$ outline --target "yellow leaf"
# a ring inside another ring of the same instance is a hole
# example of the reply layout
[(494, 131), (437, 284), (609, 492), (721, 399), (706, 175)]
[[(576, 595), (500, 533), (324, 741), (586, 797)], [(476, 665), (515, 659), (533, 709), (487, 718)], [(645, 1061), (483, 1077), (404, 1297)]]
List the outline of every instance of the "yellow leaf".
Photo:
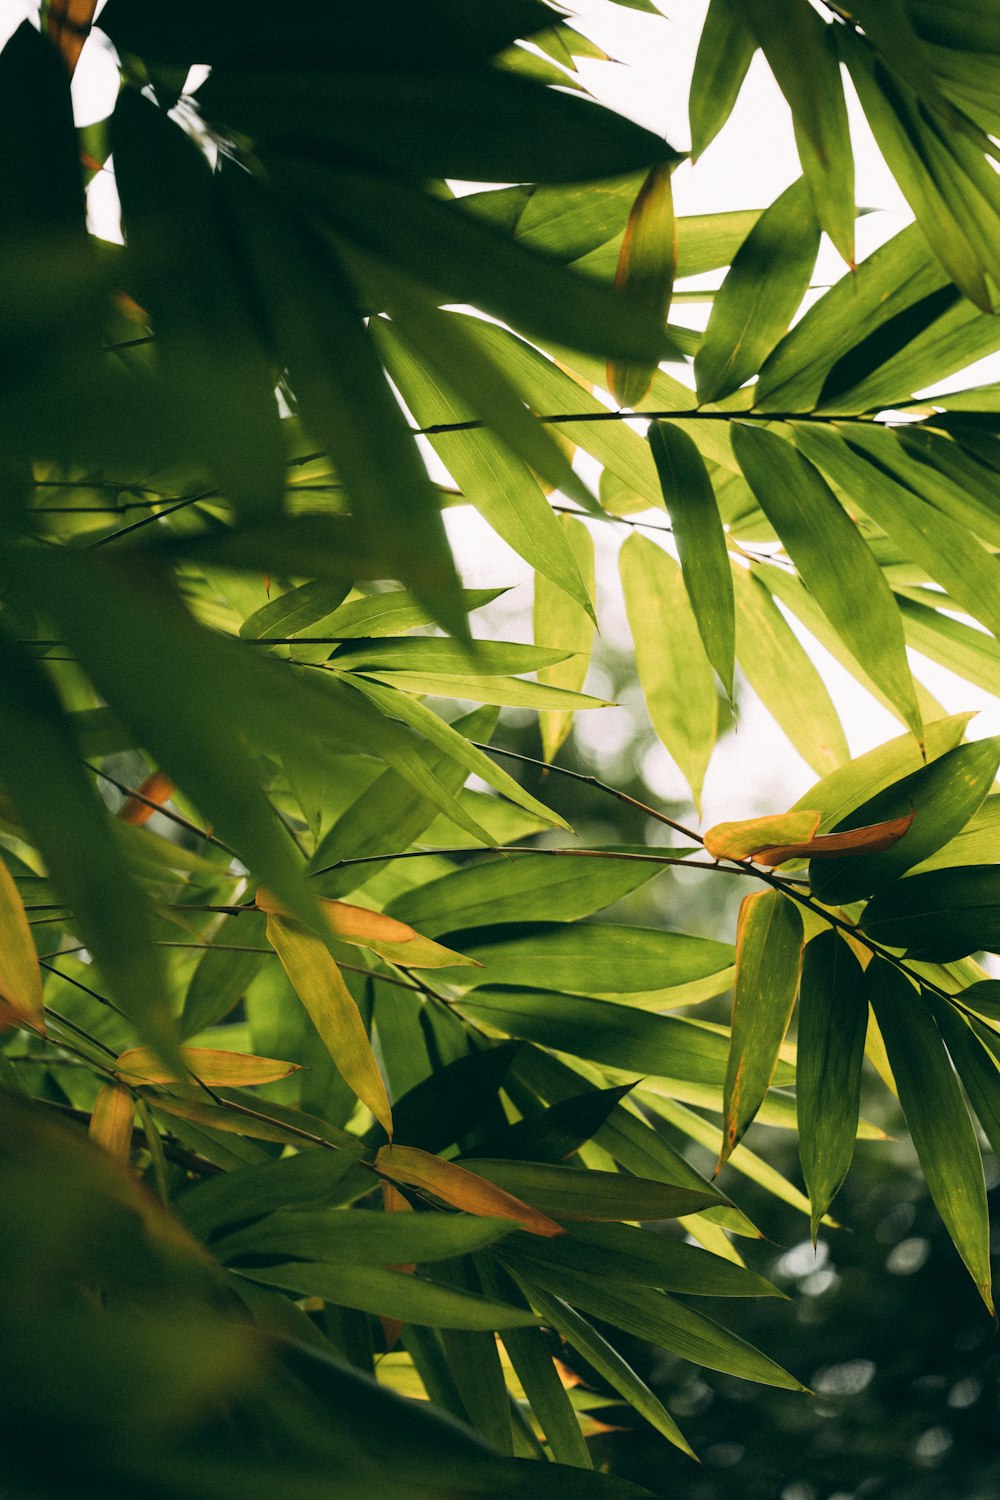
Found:
[(45, 1032), (41, 973), (26, 914), (15, 882), (4, 862), (0, 859), (0, 1024), (23, 1023), (40, 1032)]
[(417, 1148), (401, 1146), (391, 1146), (380, 1149), (374, 1164), (380, 1173), (391, 1180), (427, 1190), (445, 1202), (472, 1214), (514, 1220), (529, 1232), (546, 1237), (561, 1235), (565, 1232), (556, 1222), (513, 1195), (474, 1173)]
[[(421, 935), (408, 925), (382, 913), (340, 901), (324, 899), (322, 905), (332, 932), (338, 941), (368, 949), (389, 962), (413, 968), (432, 968), (481, 965)], [(269, 891), (259, 888), (255, 902), (259, 909), (287, 920), (290, 915)]]
[(84, 44), (89, 34), (97, 6), (97, 0), (50, 0), (47, 22), (48, 34), (60, 51), (71, 75), (74, 71)]
[[(192, 1074), (209, 1085), (246, 1086), (275, 1082), (298, 1070), (299, 1065), (280, 1060), (227, 1051), (194, 1047), (181, 1047), (181, 1055)], [(130, 1084), (148, 1084), (181, 1082), (176, 1073), (166, 1068), (156, 1053), (150, 1047), (131, 1048), (118, 1057), (116, 1070), (118, 1077)]]
[(860, 852), (876, 852), (890, 848), (904, 836), (912, 823), (913, 813), (867, 826), (836, 833), (815, 835), (822, 814), (814, 811), (803, 810), (738, 822), (717, 824), (704, 835), (705, 849), (716, 858), (752, 859), (760, 864), (773, 867), (793, 858), (845, 857)]
[(99, 1144), (115, 1158), (127, 1164), (130, 1157), (135, 1105), (128, 1089), (109, 1083), (101, 1089), (94, 1106), (88, 1133), (91, 1139)]
[(267, 917), (267, 937), (335, 1065), (348, 1085), (392, 1138), (392, 1115), (385, 1086), (358, 1008), (333, 958), (322, 940), (277, 913)]

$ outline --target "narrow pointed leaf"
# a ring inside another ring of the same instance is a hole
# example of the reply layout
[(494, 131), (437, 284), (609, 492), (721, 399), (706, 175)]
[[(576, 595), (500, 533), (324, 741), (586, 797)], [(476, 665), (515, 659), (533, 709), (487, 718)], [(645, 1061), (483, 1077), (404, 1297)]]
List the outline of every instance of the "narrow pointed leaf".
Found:
[(726, 538), (708, 471), (696, 444), (681, 427), (666, 421), (651, 422), (648, 438), (661, 482), (664, 501), (669, 514), (686, 588), (705, 651), (732, 701), (735, 642), (735, 611), (732, 580)]
[(799, 1004), (796, 1091), (800, 1159), (811, 1206), (811, 1228), (814, 1241), (821, 1221), (837, 1193), (851, 1164), (858, 1122), (862, 1062), (868, 1015), (864, 971), (848, 945), (831, 929), (808, 942), (804, 952)]
[(350, 1212), (282, 1210), (213, 1243), (213, 1253), (227, 1265), (238, 1257), (265, 1256), (277, 1259), (300, 1259), (335, 1265), (382, 1265), (398, 1268), (404, 1263), (428, 1263), (478, 1251), (512, 1233), (511, 1221), (458, 1214), (390, 1212), (353, 1208)]
[(341, 1076), (392, 1137), (392, 1117), (385, 1086), (357, 1006), (323, 940), (276, 915), (269, 915), (267, 922), (267, 940), (273, 948)]
[(785, 333), (808, 288), (818, 252), (820, 233), (804, 178), (785, 191), (762, 215), (735, 256), (730, 270), (714, 300), (709, 322), (693, 363), (700, 403), (717, 401), (733, 392), (758, 371), (765, 359)]
[(917, 958), (943, 963), (983, 950), (1000, 950), (1000, 866), (953, 867), (911, 875), (885, 888), (867, 904), (861, 918), (861, 926), (868, 935), (887, 946), (906, 950)]
[[(565, 661), (541, 668), (538, 674), (539, 683), (580, 692), (586, 679), (595, 631), (593, 620), (584, 608), (542, 574), (536, 573), (534, 580), (533, 613), (533, 634), (537, 645), (557, 647), (571, 653)], [(588, 528), (572, 516), (561, 516), (560, 523), (575, 558), (588, 595), (593, 599), (595, 592), (594, 544)], [(546, 713), (539, 721), (544, 759), (551, 762), (572, 729), (573, 711), (568, 709)]]
[(127, 1163), (130, 1158), (135, 1110), (135, 1101), (130, 1090), (108, 1083), (101, 1089), (95, 1102), (88, 1131), (89, 1138), (101, 1146), (119, 1161)]
[(14, 1019), (42, 1032), (45, 1028), (41, 972), (26, 913), (18, 888), (4, 861), (0, 858), (0, 1026), (6, 1019)]
[(718, 1165), (723, 1165), (758, 1110), (773, 1076), (798, 989), (804, 927), (797, 907), (779, 892), (765, 891), (743, 898), (738, 926), (736, 975), (732, 1017), (732, 1036), (725, 1083), (725, 1134)]
[(513, 1220), (531, 1233), (547, 1237), (562, 1235), (563, 1229), (549, 1217), (508, 1192), (465, 1168), (413, 1147), (387, 1146), (379, 1151), (376, 1161), (377, 1170), (392, 1181), (427, 1190), (444, 1201), (470, 1213)]
[(950, 751), (859, 807), (838, 827), (846, 830), (895, 813), (909, 822), (901, 837), (879, 853), (873, 847), (859, 849), (857, 857), (840, 860), (836, 866), (813, 867), (810, 871), (812, 890), (826, 904), (838, 904), (869, 896), (882, 889), (956, 837), (980, 808), (994, 781), (1000, 762), (1000, 740), (994, 737)]
[(331, 1266), (292, 1262), (285, 1265), (256, 1270), (242, 1269), (238, 1275), (267, 1285), (280, 1287), (304, 1297), (317, 1297), (336, 1306), (349, 1307), (404, 1323), (414, 1322), (434, 1327), (490, 1331), (511, 1326), (531, 1326), (537, 1321), (530, 1312), (489, 1301), (473, 1293), (448, 1287), (381, 1267)]
[(465, 1159), (468, 1170), (524, 1198), (544, 1212), (560, 1219), (608, 1220), (631, 1219), (653, 1220), (677, 1217), (713, 1206), (716, 1200), (712, 1194), (619, 1173), (584, 1170), (569, 1165), (516, 1161), (488, 1160), (476, 1157)]
[(894, 703), (919, 739), (923, 728), (906, 657), (902, 625), (892, 595), (874, 556), (818, 471), (795, 448), (772, 433), (737, 423), (733, 434), (734, 450), (752, 490), (810, 591), (835, 630), (865, 670)]
[[(253, 1055), (196, 1047), (181, 1047), (181, 1055), (187, 1068), (194, 1077), (209, 1085), (250, 1086), (272, 1082), (285, 1077), (299, 1068), (298, 1064)], [(148, 1048), (134, 1048), (120, 1054), (116, 1063), (115, 1073), (125, 1082), (131, 1084), (171, 1083), (184, 1081), (184, 1077), (165, 1069), (157, 1056)]]
[(654, 542), (636, 533), (627, 540), (620, 552), (620, 568), (626, 608), (635, 647), (638, 675), (653, 726), (690, 786), (695, 806), (699, 807), (703, 780), (718, 732), (718, 708), (714, 678), (685, 589), (681, 569), (674, 559)]
[(746, 23), (738, 0), (710, 0), (708, 12), (701, 32), (689, 96), (689, 113), (693, 159), (699, 158), (730, 117), (757, 46), (756, 36)]
[[(671, 300), (677, 257), (677, 242), (671, 176), (674, 163), (661, 163), (650, 168), (630, 212), (619, 257), (614, 286), (636, 306), (641, 307), (653, 328), (665, 325)], [(635, 407), (647, 392), (656, 368), (656, 362), (640, 365), (611, 361), (607, 371), (609, 388), (622, 406)]]
[(931, 1195), (951, 1236), (989, 1310), (993, 1312), (989, 1251), (989, 1223), (982, 1161), (970, 1115), (931, 1010), (923, 996), (892, 966), (876, 957), (868, 968), (869, 995), (886, 1047), (904, 1113)]

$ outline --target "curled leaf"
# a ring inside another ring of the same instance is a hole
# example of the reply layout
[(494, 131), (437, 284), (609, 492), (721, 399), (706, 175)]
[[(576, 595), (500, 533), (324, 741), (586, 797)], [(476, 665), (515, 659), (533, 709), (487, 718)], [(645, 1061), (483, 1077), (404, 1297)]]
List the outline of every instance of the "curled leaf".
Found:
[(822, 815), (816, 810), (794, 810), (787, 813), (716, 825), (704, 835), (704, 847), (714, 858), (751, 859), (760, 864), (773, 867), (793, 858), (843, 857), (860, 852), (876, 852), (890, 848), (904, 836), (912, 823), (913, 813), (854, 829), (830, 834), (816, 834)]

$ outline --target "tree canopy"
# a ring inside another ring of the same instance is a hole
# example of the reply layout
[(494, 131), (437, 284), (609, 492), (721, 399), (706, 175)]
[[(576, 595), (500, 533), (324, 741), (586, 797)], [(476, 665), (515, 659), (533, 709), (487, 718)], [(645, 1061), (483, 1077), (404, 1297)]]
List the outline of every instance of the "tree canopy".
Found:
[[(610, 1393), (665, 1439), (664, 1473), (692, 1453), (680, 1423), (622, 1351), (624, 1333), (713, 1371), (797, 1393), (802, 1380), (700, 1307), (700, 1299), (775, 1296), (739, 1250), (769, 1229), (743, 1182), (798, 1213), (814, 1239), (832, 1219), (857, 1141), (885, 1139), (861, 1108), (862, 1087), (897, 1098), (937, 1211), (988, 1312), (993, 1312), (983, 1145), (1000, 1153), (1000, 986), (977, 959), (1000, 948), (1000, 738), (971, 740), (919, 678), (925, 659), (996, 695), (1000, 657), (1000, 386), (924, 395), (1000, 347), (1000, 19), (992, 2), (711, 0), (693, 75), (689, 153), (589, 98), (576, 65), (600, 49), (546, 0), (384, 0), (378, 7), (108, 0), (95, 21), (120, 59), (121, 90), (108, 120), (77, 130), (69, 82), (94, 18), (94, 0), (52, 0), (0, 51), (3, 203), (0, 603), (0, 1269), (3, 1482), (18, 1496), (280, 1497), (637, 1496), (648, 1492), (595, 1466), (596, 1410)], [(566, 762), (575, 715), (602, 707), (584, 688), (598, 625), (625, 616), (649, 721), (689, 785), (694, 812), (648, 804)], [(790, 107), (803, 176), (763, 210), (677, 215), (671, 177), (723, 128), (759, 50)], [(794, 807), (701, 828), (701, 788), (715, 746), (745, 694), (756, 694), (818, 780)], [(494, 640), (492, 591), (464, 588), (443, 512), (469, 505), (534, 571), (534, 641)], [(847, 77), (915, 220), (858, 264)], [(711, 936), (632, 916), (649, 882), (701, 870), (746, 890), (735, 930)], [(898, 722), (898, 736), (857, 758), (797, 626), (823, 645)], [(562, 779), (643, 815), (635, 843), (583, 842), (553, 805)], [(124, 242), (88, 230), (87, 184), (114, 172)], [(801, 1176), (755, 1151), (754, 1121), (797, 1133)], [(504, 742), (501, 709), (538, 710), (536, 755)], [(594, 548), (619, 539), (620, 594), (596, 599)], [(845, 262), (832, 287), (812, 285), (822, 234)], [(687, 300), (710, 306), (703, 333), (673, 314)]]

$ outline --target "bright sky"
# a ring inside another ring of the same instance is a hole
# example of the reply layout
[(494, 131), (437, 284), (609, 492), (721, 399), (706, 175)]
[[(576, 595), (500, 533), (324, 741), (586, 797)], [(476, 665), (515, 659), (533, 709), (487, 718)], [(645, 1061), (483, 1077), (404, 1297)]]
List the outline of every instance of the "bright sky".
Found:
[[(597, 0), (571, 0), (574, 22), (617, 62), (580, 61), (580, 75), (597, 97), (663, 135), (678, 149), (688, 149), (687, 94), (707, 0), (659, 0), (665, 15), (655, 16)], [(767, 205), (799, 175), (788, 109), (759, 54), (730, 121), (696, 166), (682, 165), (674, 177), (678, 213), (689, 214)], [(783, 808), (815, 779), (750, 693), (742, 701), (738, 731), (720, 747), (709, 770), (704, 799), (705, 822)], [(530, 570), (468, 507), (448, 512), (448, 524), (469, 586), (515, 585), (487, 625), (489, 635), (530, 639)], [(857, 165), (857, 201), (873, 211), (858, 222), (859, 255), (867, 254), (911, 219), (910, 212), (879, 154), (849, 88)], [(842, 715), (853, 754), (899, 733), (899, 726), (819, 646), (803, 633)], [(109, 114), (118, 87), (115, 57), (98, 32), (84, 49), (74, 82), (74, 102), (80, 126)], [(629, 640), (617, 583), (617, 553), (624, 527), (596, 527), (601, 627), (607, 641), (625, 648)], [(976, 735), (1000, 731), (1000, 704), (934, 665), (914, 657), (923, 680), (949, 711), (983, 708), (973, 730)], [(615, 755), (630, 742), (635, 703), (579, 715), (577, 733), (591, 752)], [(664, 799), (686, 801), (686, 788), (666, 751), (659, 746), (644, 759), (643, 771), (652, 789)], [(98, 232), (116, 238), (117, 210), (112, 177), (102, 173), (91, 187), (91, 220)], [(27, 0), (6, 0), (0, 20), (0, 42), (36, 7)], [(820, 284), (838, 278), (844, 267), (825, 241), (816, 275)], [(997, 379), (997, 357), (970, 372), (976, 377)], [(708, 310), (686, 305), (684, 319), (696, 327)], [(600, 696), (608, 686), (596, 667), (588, 687)], [(969, 373), (945, 383), (952, 389), (969, 383)]]

